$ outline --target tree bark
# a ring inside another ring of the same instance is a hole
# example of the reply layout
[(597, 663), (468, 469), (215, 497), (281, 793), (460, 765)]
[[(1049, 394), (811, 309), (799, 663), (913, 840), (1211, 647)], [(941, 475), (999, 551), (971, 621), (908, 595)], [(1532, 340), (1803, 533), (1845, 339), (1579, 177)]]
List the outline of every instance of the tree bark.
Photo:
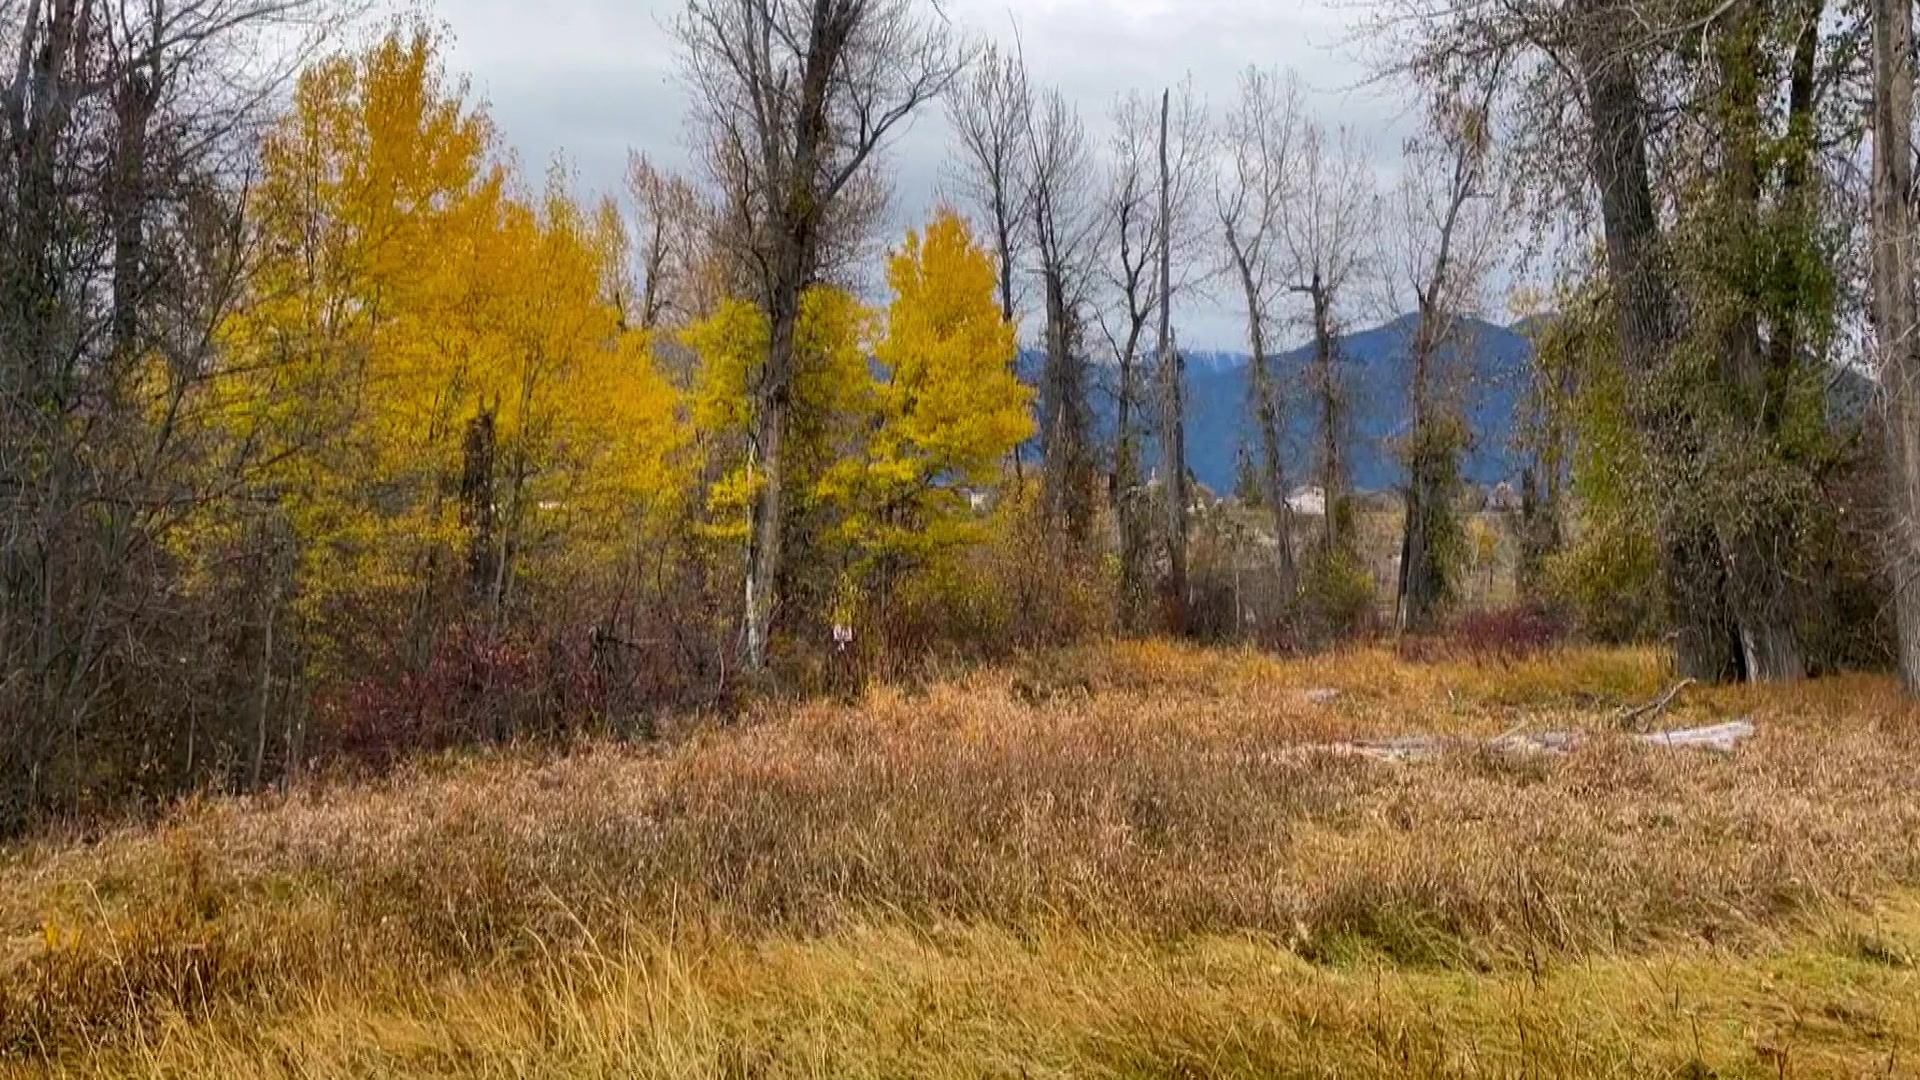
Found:
[[(1602, 0), (1583, 0), (1579, 10), (1594, 23), (1575, 35), (1575, 62), (1586, 85), (1589, 128), (1588, 167), (1599, 193), (1609, 281), (1612, 287), (1619, 349), (1630, 386), (1644, 381), (1664, 362), (1674, 338), (1672, 289), (1665, 270), (1660, 229), (1652, 196), (1645, 124), (1645, 107), (1629, 54), (1615, 46), (1598, 24), (1615, 16)], [(1738, 675), (1739, 663), (1725, 607), (1724, 572), (1710, 538), (1698, 536), (1675, 522), (1662, 522), (1659, 539), (1669, 620), (1676, 628), (1676, 663), (1682, 675), (1705, 681), (1724, 681)], [(1634, 425), (1656, 455), (1686, 452), (1674, 445), (1668, 422), (1635, 409)]]
[(1168, 119), (1170, 91), (1163, 91), (1159, 133), (1159, 253), (1158, 357), (1162, 388), (1160, 415), (1164, 505), (1168, 567), (1164, 606), (1168, 629), (1175, 634), (1184, 632), (1187, 620), (1187, 498), (1184, 435), (1184, 363), (1171, 335), (1171, 214), (1168, 151)]
[(1271, 370), (1261, 316), (1262, 302), (1247, 253), (1230, 227), (1227, 231), (1228, 246), (1247, 303), (1250, 357), (1249, 366), (1254, 412), (1261, 442), (1262, 459), (1261, 486), (1274, 519), (1276, 569), (1281, 597), (1292, 597), (1296, 588), (1296, 570), (1292, 541), (1292, 516), (1287, 494), (1284, 468), (1283, 420), (1275, 377)]
[(1430, 436), (1430, 373), (1435, 341), (1435, 314), (1423, 298), (1410, 351), (1413, 367), (1410, 391), (1412, 411), (1404, 524), (1397, 592), (1396, 619), (1400, 632), (1425, 628), (1432, 619), (1439, 600), (1433, 555), (1433, 538), (1429, 520), (1436, 494), (1431, 478), (1430, 449), (1425, 442)]
[(1075, 355), (1077, 336), (1065, 291), (1064, 272), (1051, 264), (1042, 274), (1046, 309), (1046, 357), (1041, 390), (1041, 418), (1045, 504), (1050, 517), (1061, 526), (1070, 543), (1084, 544), (1091, 531), (1094, 474), (1089, 447), (1090, 436), (1085, 373), (1081, 358)]
[(799, 281), (806, 261), (796, 253), (788, 255), (798, 265), (791, 274), (784, 274), (771, 302), (771, 338), (767, 366), (763, 372), (750, 463), (758, 466), (750, 535), (745, 595), (746, 660), (749, 671), (759, 675), (766, 671), (776, 603), (776, 585), (781, 569), (783, 531), (784, 441), (788, 426), (800, 295)]
[(1306, 289), (1311, 303), (1314, 338), (1314, 379), (1319, 396), (1321, 439), (1320, 475), (1323, 497), (1324, 549), (1329, 554), (1344, 547), (1350, 539), (1345, 535), (1347, 514), (1345, 472), (1341, 442), (1343, 415), (1333, 336), (1331, 297), (1325, 283), (1316, 272)]
[(1914, 86), (1912, 9), (1910, 0), (1871, 0), (1872, 48), (1875, 87), (1872, 110), (1873, 156), (1870, 197), (1872, 214), (1872, 305), (1877, 340), (1889, 490), (1888, 566), (1898, 633), (1898, 666), (1902, 683), (1909, 695), (1920, 694), (1920, 544), (1920, 302), (1915, 293), (1915, 215), (1912, 135)]
[(1148, 589), (1146, 529), (1140, 495), (1141, 467), (1135, 431), (1134, 403), (1140, 397), (1139, 348), (1145, 319), (1130, 311), (1127, 339), (1119, 357), (1120, 373), (1116, 417), (1114, 465), (1109, 492), (1119, 531), (1122, 617), (1129, 628), (1138, 627)]
[(484, 604), (490, 600), (496, 584), (495, 508), (494, 469), (497, 441), (494, 409), (484, 408), (469, 420), (465, 438), (463, 467), (460, 485), (460, 514), (467, 536), (468, 550), (466, 567), (469, 591), (475, 601)]
[[(1805, 664), (1793, 621), (1792, 589), (1784, 574), (1780, 538), (1792, 535), (1792, 524), (1779, 506), (1762, 506), (1760, 520), (1721, 535), (1719, 556), (1726, 565), (1726, 602), (1737, 636), (1741, 672), (1747, 680), (1765, 682), (1793, 681), (1805, 677)], [(1744, 247), (1760, 244), (1759, 77), (1758, 14), (1750, 2), (1739, 5), (1729, 14), (1729, 29), (1720, 49), (1724, 139), (1723, 176), (1731, 227)], [(1772, 377), (1762, 350), (1758, 309), (1748, 302), (1737, 312), (1726, 331), (1722, 354), (1722, 390), (1763, 439), (1772, 442), (1777, 405)], [(1791, 365), (1791, 355), (1779, 359)]]

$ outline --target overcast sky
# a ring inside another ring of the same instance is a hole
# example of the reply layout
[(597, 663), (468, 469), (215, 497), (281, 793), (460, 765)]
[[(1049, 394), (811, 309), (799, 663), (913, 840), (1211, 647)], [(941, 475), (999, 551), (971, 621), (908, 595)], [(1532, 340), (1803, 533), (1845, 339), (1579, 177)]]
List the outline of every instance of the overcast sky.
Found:
[[(1360, 84), (1365, 73), (1348, 40), (1354, 9), (1336, 0), (968, 0), (947, 0), (944, 9), (963, 30), (1010, 41), (1017, 26), (1034, 82), (1058, 86), (1076, 101), (1097, 138), (1104, 141), (1105, 114), (1116, 96), (1133, 87), (1153, 93), (1192, 74), (1197, 91), (1216, 109), (1224, 109), (1246, 65), (1278, 66), (1297, 72), (1321, 121), (1353, 127), (1385, 170), (1391, 168), (1410, 125), (1405, 102)], [(537, 177), (554, 155), (564, 155), (585, 191), (618, 192), (630, 147), (677, 166), (687, 163), (686, 113), (671, 25), (685, 0), (440, 0), (434, 12), (453, 32), (449, 68), (466, 76), (529, 173)], [(951, 148), (940, 107), (928, 109), (887, 150), (884, 164), (894, 178), (897, 229), (922, 218), (938, 197)], [(1184, 344), (1199, 348), (1240, 348), (1243, 322), (1229, 305), (1198, 298), (1176, 314)]]

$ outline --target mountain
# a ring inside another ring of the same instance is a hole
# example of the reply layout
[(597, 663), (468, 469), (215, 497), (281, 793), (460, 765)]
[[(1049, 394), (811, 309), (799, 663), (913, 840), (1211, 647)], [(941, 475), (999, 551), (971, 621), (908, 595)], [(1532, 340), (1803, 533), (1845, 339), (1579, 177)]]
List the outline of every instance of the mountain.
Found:
[[(1404, 483), (1404, 471), (1395, 454), (1394, 441), (1405, 434), (1409, 424), (1407, 352), (1419, 318), (1409, 314), (1382, 325), (1343, 336), (1337, 340), (1352, 427), (1347, 447), (1351, 481), (1362, 491), (1393, 489)], [(1532, 347), (1528, 337), (1514, 329), (1471, 319), (1462, 321), (1455, 339), (1460, 349), (1448, 348), (1441, 359), (1459, 393), (1475, 440), (1463, 463), (1464, 476), (1472, 483), (1491, 484), (1512, 478), (1520, 469), (1512, 444), (1518, 411), (1531, 376)], [(1187, 436), (1189, 467), (1201, 483), (1222, 494), (1235, 488), (1241, 445), (1257, 454), (1257, 436), (1249, 417), (1249, 357), (1235, 352), (1189, 352)], [(1313, 353), (1310, 345), (1281, 354), (1274, 362), (1287, 412), (1286, 460), (1291, 484), (1306, 482), (1317, 443), (1317, 424), (1311, 412), (1306, 375)], [(1111, 385), (1096, 392), (1096, 407), (1103, 432), (1112, 429), (1113, 397)], [(1038, 374), (1043, 357), (1030, 349), (1022, 354), (1019, 367), (1031, 382)], [(1156, 452), (1149, 445), (1142, 459), (1151, 467)]]

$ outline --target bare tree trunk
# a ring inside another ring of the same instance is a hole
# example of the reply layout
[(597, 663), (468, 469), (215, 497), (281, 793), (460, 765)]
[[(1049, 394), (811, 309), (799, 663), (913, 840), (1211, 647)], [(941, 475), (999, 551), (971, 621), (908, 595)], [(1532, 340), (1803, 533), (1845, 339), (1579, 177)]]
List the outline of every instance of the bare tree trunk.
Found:
[[(1003, 195), (995, 194), (995, 232), (1000, 308), (1003, 319), (1018, 329), (1013, 282), (1015, 254), (1011, 229)], [(1008, 463), (1014, 475), (1016, 492), (1024, 488), (1024, 469), (1021, 444), (1016, 444), (1008, 452)], [(1017, 347), (1009, 363), (1016, 378), (1020, 376), (1020, 351)]]
[(111, 335), (116, 363), (130, 363), (138, 348), (138, 313), (144, 290), (147, 133), (158, 92), (147, 72), (136, 69), (122, 76), (113, 93), (118, 130), (106, 201), (113, 240)]
[(1166, 526), (1169, 569), (1165, 599), (1165, 614), (1169, 630), (1178, 633), (1185, 631), (1187, 616), (1187, 501), (1183, 411), (1184, 363), (1171, 335), (1171, 207), (1167, 138), (1170, 91), (1163, 91), (1159, 135), (1159, 267), (1158, 356), (1162, 389), (1160, 415)]
[(475, 602), (487, 603), (492, 595), (496, 581), (494, 470), (496, 447), (495, 414), (493, 408), (483, 408), (468, 421), (460, 488), (460, 507), (461, 523), (467, 534), (468, 551), (466, 567), (469, 591)]
[(1333, 336), (1331, 301), (1324, 284), (1316, 273), (1307, 290), (1311, 302), (1314, 337), (1314, 380), (1320, 407), (1321, 448), (1320, 477), (1323, 494), (1324, 547), (1329, 554), (1342, 548), (1350, 538), (1345, 535), (1347, 511), (1345, 473), (1341, 441), (1343, 413)]
[(1135, 428), (1134, 403), (1140, 399), (1140, 359), (1138, 354), (1142, 323), (1131, 318), (1125, 345), (1120, 355), (1119, 391), (1117, 400), (1114, 464), (1109, 493), (1117, 521), (1120, 543), (1121, 598), (1123, 618), (1128, 628), (1138, 628), (1147, 591), (1147, 538), (1141, 498), (1141, 463)]
[(1250, 375), (1254, 409), (1261, 442), (1262, 458), (1262, 487), (1274, 520), (1278, 585), (1282, 597), (1292, 597), (1296, 588), (1296, 571), (1292, 541), (1292, 516), (1287, 494), (1284, 467), (1284, 428), (1278, 390), (1267, 352), (1264, 330), (1260, 316), (1261, 302), (1248, 259), (1230, 228), (1227, 242), (1246, 297), (1249, 314)]
[(1898, 633), (1898, 668), (1908, 694), (1920, 694), (1920, 574), (1920, 302), (1915, 293), (1915, 205), (1912, 144), (1914, 83), (1912, 6), (1910, 0), (1870, 0), (1875, 88), (1872, 111), (1873, 160), (1871, 182), (1872, 236), (1872, 302), (1878, 349), (1891, 515), (1888, 560)]
[(1065, 294), (1065, 284), (1058, 270), (1049, 270), (1043, 274), (1047, 319), (1046, 323), (1047, 357), (1041, 392), (1044, 483), (1048, 512), (1074, 544), (1084, 543), (1090, 533), (1092, 517), (1092, 467), (1084, 366), (1080, 357), (1075, 355), (1076, 335)]
[(796, 284), (779, 289), (774, 296), (769, 357), (758, 399), (758, 412), (750, 461), (758, 464), (745, 589), (746, 664), (750, 672), (761, 675), (767, 671), (768, 650), (774, 623), (776, 595), (775, 585), (782, 568), (784, 459), (782, 453), (788, 423), (799, 303), (799, 270), (783, 278)]

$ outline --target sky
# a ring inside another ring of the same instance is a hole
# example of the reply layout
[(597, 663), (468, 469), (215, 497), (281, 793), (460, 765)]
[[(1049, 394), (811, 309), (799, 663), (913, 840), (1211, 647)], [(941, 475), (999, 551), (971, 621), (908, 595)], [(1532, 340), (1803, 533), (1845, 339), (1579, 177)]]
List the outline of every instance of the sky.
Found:
[[(1313, 112), (1325, 125), (1349, 125), (1369, 148), (1384, 176), (1392, 171), (1413, 124), (1406, 101), (1367, 81), (1350, 28), (1359, 12), (1340, 0), (989, 0), (948, 0), (941, 6), (959, 30), (1010, 42), (1018, 34), (1035, 84), (1057, 86), (1077, 103), (1098, 145), (1105, 145), (1105, 116), (1117, 96), (1132, 88), (1154, 93), (1191, 75), (1196, 91), (1218, 113), (1230, 103), (1239, 73), (1250, 64), (1291, 70), (1298, 75)], [(685, 0), (440, 0), (433, 13), (451, 32), (448, 69), (466, 77), (529, 174), (537, 176), (562, 155), (582, 193), (620, 192), (629, 149), (641, 150), (659, 163), (688, 168), (686, 101), (672, 25)], [(892, 178), (894, 233), (924, 218), (940, 197), (953, 150), (942, 111), (937, 105), (926, 110), (886, 148), (882, 162)], [(1175, 312), (1181, 339), (1191, 349), (1241, 349), (1244, 320), (1227, 297), (1194, 296)]]

